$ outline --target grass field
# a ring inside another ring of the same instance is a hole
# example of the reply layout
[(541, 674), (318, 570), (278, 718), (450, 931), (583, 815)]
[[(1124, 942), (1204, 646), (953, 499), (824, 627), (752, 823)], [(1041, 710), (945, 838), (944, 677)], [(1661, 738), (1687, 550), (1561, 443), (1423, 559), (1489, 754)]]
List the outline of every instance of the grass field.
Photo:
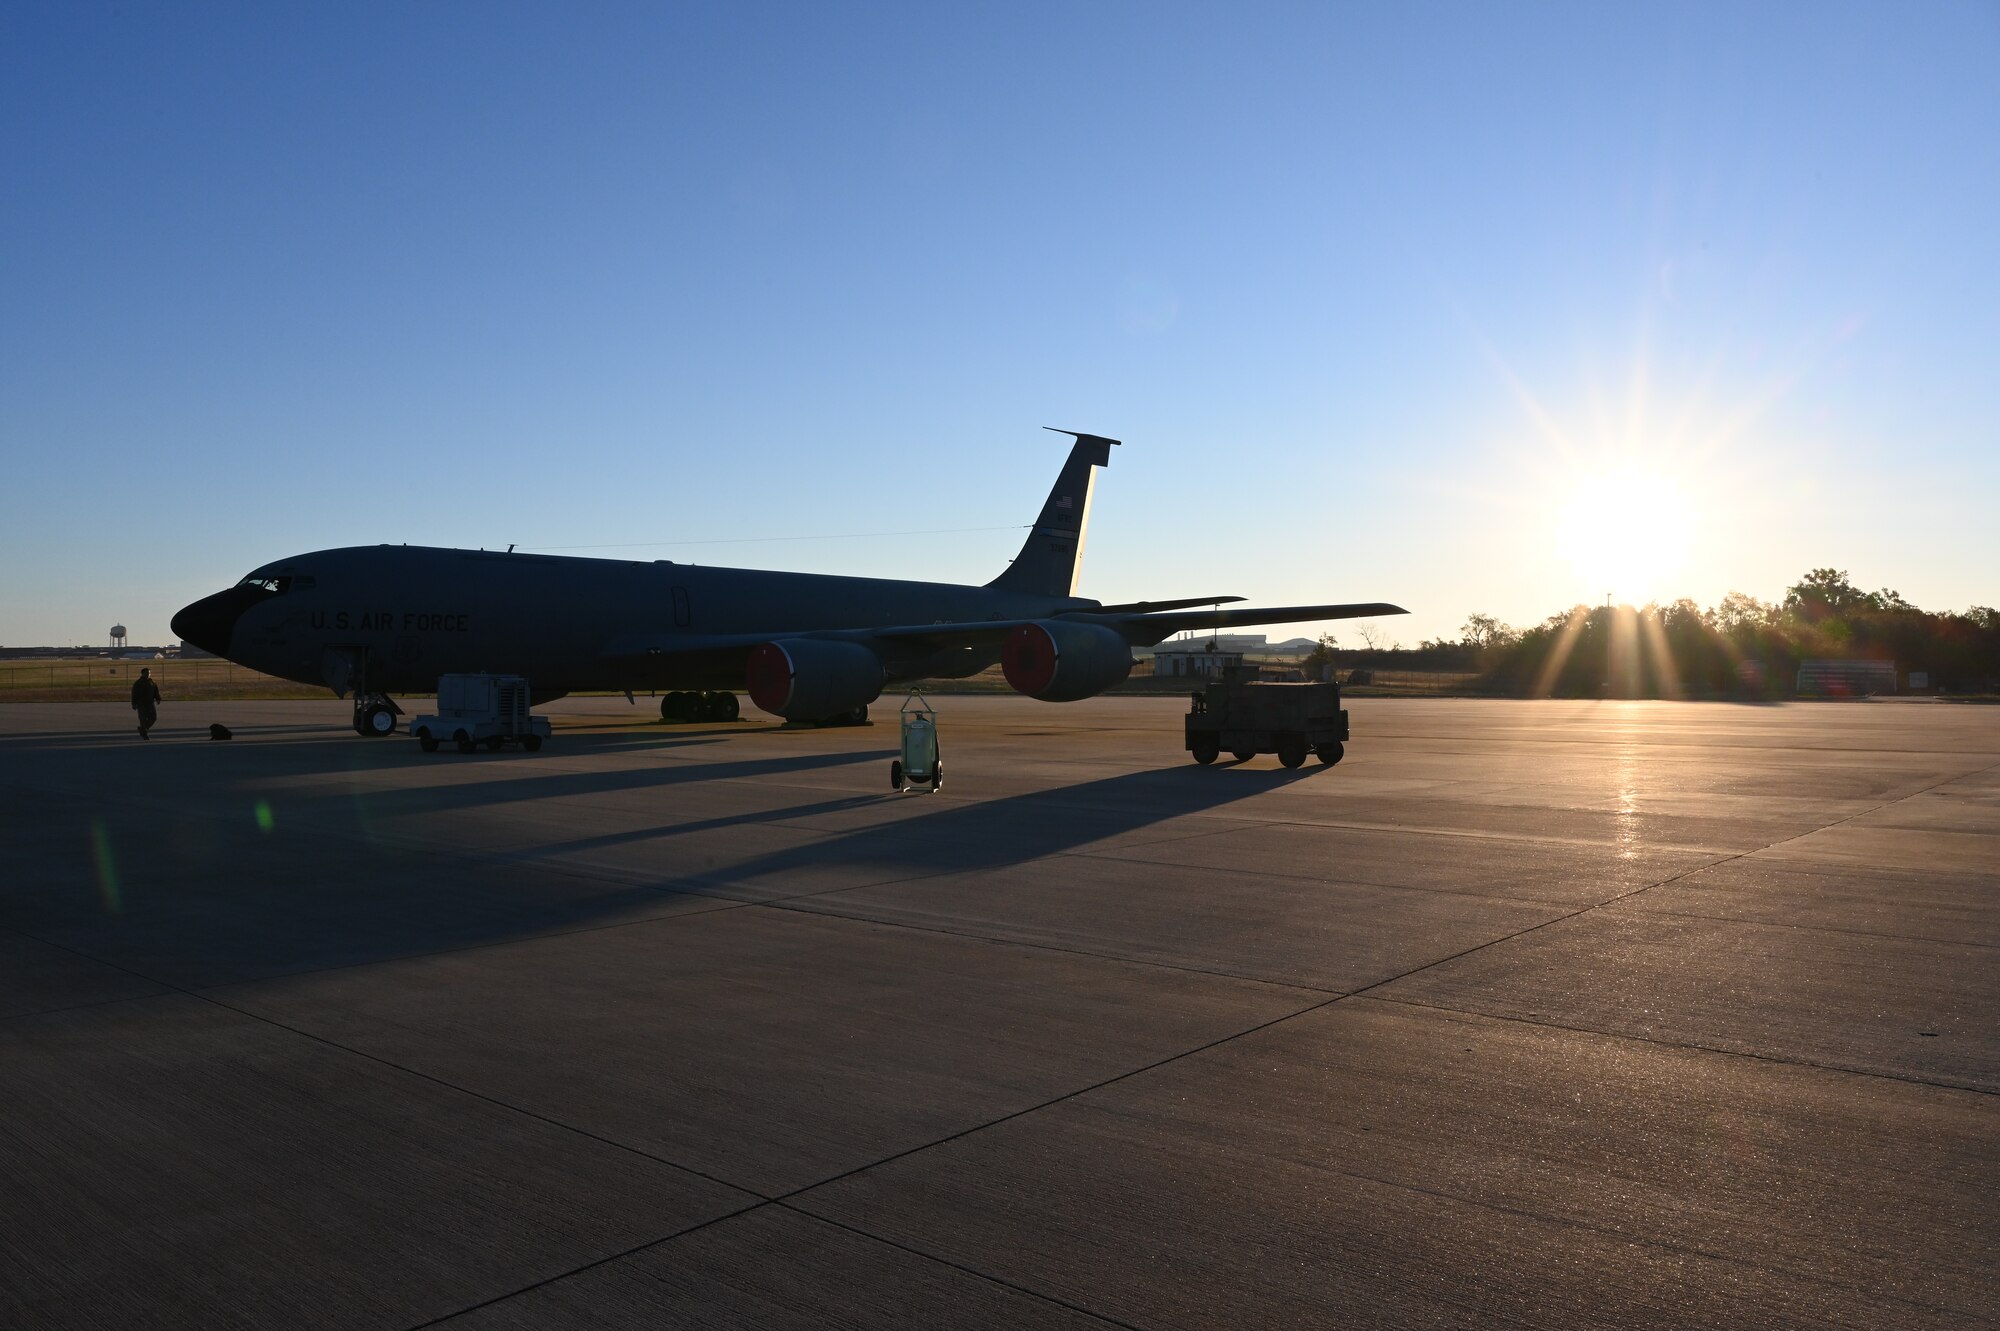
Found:
[(325, 686), (310, 686), (283, 680), (218, 659), (120, 660), (92, 656), (71, 658), (37, 658), (0, 662), (0, 701), (32, 701), (97, 700), (125, 698), (142, 668), (150, 668), (165, 701), (200, 698), (307, 698), (330, 696)]
[[(316, 698), (331, 696), (325, 686), (294, 683), (218, 659), (119, 660), (87, 656), (70, 658), (41, 658), (0, 662), (0, 702), (93, 701), (125, 698), (141, 668), (150, 668), (165, 700)], [(1413, 696), (1467, 693), (1476, 677), (1471, 674), (1376, 671), (1373, 684), (1346, 689), (1357, 696)], [(1005, 693), (1011, 691), (998, 666), (967, 679), (920, 682), (925, 691), (941, 693)], [(1202, 686), (1199, 677), (1158, 677), (1137, 671), (1112, 693), (1182, 694)]]

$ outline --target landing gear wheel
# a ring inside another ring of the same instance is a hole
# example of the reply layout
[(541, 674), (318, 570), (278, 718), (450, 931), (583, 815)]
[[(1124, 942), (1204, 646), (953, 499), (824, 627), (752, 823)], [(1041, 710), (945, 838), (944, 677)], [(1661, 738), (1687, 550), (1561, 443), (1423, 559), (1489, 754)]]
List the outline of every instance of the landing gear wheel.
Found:
[(458, 751), (462, 754), (470, 754), (475, 752), (476, 744), (473, 738), (465, 731), (461, 729), (454, 734), (454, 739)]
[(427, 753), (435, 753), (439, 747), (439, 742), (427, 727), (418, 731), (416, 736), (423, 751)]
[(1247, 762), (1257, 756), (1256, 750), (1240, 750), (1233, 750), (1231, 755), (1238, 763)]
[(891, 767), (891, 785), (893, 790), (900, 792), (904, 789), (904, 775), (901, 760), (892, 760)]
[(714, 720), (722, 722), (733, 722), (740, 718), (740, 703), (735, 693), (727, 691), (721, 691), (711, 695), (711, 713)]
[(867, 704), (861, 704), (842, 716), (843, 724), (858, 726), (867, 724), (869, 711)]
[(712, 695), (707, 693), (696, 693), (689, 696), (688, 716), (690, 720), (699, 723), (705, 723), (715, 720)]
[(1213, 740), (1209, 739), (1195, 740), (1191, 747), (1191, 755), (1198, 764), (1212, 764), (1218, 757), (1220, 752), (1219, 745)]
[(1329, 766), (1339, 763), (1344, 755), (1344, 747), (1342, 743), (1336, 741), (1319, 745), (1316, 751), (1318, 757), (1322, 764)]
[(522, 737), (521, 742), (523, 749), (529, 752), (536, 752), (542, 747), (542, 739), (540, 735), (531, 733)]
[(661, 713), (663, 721), (672, 724), (685, 723), (694, 719), (695, 706), (698, 696), (692, 692), (676, 690), (665, 694), (661, 702)]
[(1308, 753), (1308, 747), (1303, 735), (1289, 734), (1280, 737), (1277, 743), (1277, 755), (1281, 764), (1287, 768), (1295, 769), (1303, 765)]

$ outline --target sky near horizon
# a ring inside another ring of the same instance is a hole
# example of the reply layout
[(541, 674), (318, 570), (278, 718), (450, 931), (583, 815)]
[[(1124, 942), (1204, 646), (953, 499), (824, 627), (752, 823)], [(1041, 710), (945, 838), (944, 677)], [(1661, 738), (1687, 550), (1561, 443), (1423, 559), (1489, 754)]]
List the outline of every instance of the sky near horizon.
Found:
[(1807, 569), (1831, 565), (1934, 611), (2000, 603), (2000, 4), (803, 6), (671, 5), (135, 6), (20, 2), (0, 17), (0, 645), (103, 644), (114, 620), (138, 643), (166, 643), (174, 610), (282, 554), (395, 541), (983, 583), (1012, 556), (1064, 456), (1050, 425), (1124, 439), (1099, 481), (1079, 592), (1108, 602), (1228, 593), (1269, 605), (1389, 599), (1413, 611), (1382, 626), (1405, 644), (1457, 631), (1475, 610), (1524, 626), (1581, 601), (1780, 596)]

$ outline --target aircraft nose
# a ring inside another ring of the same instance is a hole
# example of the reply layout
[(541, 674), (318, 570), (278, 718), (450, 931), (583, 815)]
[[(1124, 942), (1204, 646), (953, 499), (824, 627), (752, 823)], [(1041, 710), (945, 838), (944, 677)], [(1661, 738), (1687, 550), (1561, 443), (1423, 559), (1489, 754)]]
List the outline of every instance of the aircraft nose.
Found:
[(232, 588), (200, 599), (183, 608), (173, 616), (169, 625), (178, 638), (214, 655), (227, 657), (235, 624), (250, 601), (239, 593), (244, 589)]

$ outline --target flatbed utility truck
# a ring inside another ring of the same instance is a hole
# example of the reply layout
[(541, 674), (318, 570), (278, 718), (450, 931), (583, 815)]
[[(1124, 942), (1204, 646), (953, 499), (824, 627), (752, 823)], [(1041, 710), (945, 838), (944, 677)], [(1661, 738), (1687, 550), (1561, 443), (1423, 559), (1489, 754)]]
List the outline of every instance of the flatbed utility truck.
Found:
[(532, 753), (552, 733), (548, 719), (531, 715), (529, 683), (524, 677), (492, 674), (448, 674), (439, 678), (436, 713), (416, 716), (408, 727), (425, 752), (435, 752), (444, 740), (452, 740), (461, 753), (472, 753), (480, 745), (496, 751), (513, 741)]
[(1349, 734), (1348, 713), (1341, 707), (1338, 683), (1261, 682), (1252, 667), (1231, 667), (1194, 694), (1184, 728), (1185, 746), (1197, 763), (1211, 764), (1225, 751), (1241, 762), (1266, 753), (1275, 754), (1285, 767), (1301, 767), (1309, 754), (1316, 754), (1324, 765), (1339, 763)]

